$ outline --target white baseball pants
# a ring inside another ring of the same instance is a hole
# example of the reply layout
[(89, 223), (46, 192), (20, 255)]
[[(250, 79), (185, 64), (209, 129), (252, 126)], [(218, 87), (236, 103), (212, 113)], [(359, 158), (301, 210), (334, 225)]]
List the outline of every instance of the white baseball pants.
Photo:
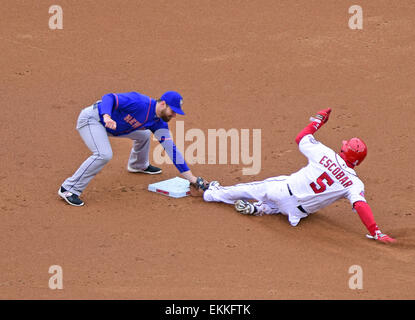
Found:
[(300, 219), (308, 216), (308, 214), (303, 212), (298, 209), (298, 202), (297, 198), (289, 193), (287, 183), (287, 176), (279, 176), (260, 181), (248, 183), (243, 183), (232, 186), (225, 187), (221, 186), (217, 187), (212, 187), (205, 191), (203, 197), (206, 202), (222, 202), (232, 204), (237, 200), (254, 200), (258, 202), (253, 203), (257, 209), (258, 213), (269, 214), (283, 214), (287, 216), (289, 221), (292, 226), (295, 226), (299, 223)]

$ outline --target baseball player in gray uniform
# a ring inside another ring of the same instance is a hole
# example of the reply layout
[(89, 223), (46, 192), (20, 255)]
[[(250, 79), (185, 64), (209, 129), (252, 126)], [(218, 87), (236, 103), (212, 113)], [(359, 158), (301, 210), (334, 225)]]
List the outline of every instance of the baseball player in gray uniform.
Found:
[(113, 155), (109, 137), (128, 138), (134, 140), (127, 166), (127, 171), (135, 173), (158, 174), (163, 171), (159, 168), (152, 166), (149, 161), (150, 136), (152, 132), (164, 148), (176, 167), (183, 177), (193, 184), (199, 182), (203, 185), (204, 179), (194, 176), (171, 138), (167, 123), (178, 114), (185, 115), (182, 109), (183, 99), (179, 92), (169, 91), (162, 95), (160, 99), (153, 99), (137, 92), (119, 93), (121, 94), (112, 93), (104, 95), (101, 100), (82, 110), (77, 120), (77, 129), (83, 140), (93, 154), (83, 162), (77, 171), (63, 182), (58, 191), (59, 196), (72, 206), (81, 206), (85, 204), (79, 197), (89, 183), (111, 159)]

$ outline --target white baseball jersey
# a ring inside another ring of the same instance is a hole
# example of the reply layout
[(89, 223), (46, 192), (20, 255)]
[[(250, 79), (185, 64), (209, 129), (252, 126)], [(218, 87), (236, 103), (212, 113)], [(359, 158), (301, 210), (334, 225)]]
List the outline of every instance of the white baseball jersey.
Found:
[(289, 176), (287, 181), (292, 192), (297, 199), (300, 205), (309, 213), (313, 213), (324, 207), (329, 205), (339, 199), (343, 198), (347, 198), (352, 205), (357, 201), (366, 201), (364, 197), (364, 185), (357, 175), (355, 171), (347, 166), (345, 162), (336, 152), (319, 142), (315, 140), (313, 135), (310, 134), (303, 137), (299, 144), (299, 149), (308, 159), (308, 165), (297, 172)]

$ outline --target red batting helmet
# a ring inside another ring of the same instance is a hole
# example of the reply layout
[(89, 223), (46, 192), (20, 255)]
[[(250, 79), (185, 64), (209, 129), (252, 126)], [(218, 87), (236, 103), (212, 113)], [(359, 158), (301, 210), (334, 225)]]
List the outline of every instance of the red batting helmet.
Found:
[(353, 138), (347, 141), (343, 141), (340, 155), (345, 161), (350, 163), (355, 166), (359, 165), (365, 158), (367, 154), (367, 147), (366, 145), (361, 139), (357, 138)]

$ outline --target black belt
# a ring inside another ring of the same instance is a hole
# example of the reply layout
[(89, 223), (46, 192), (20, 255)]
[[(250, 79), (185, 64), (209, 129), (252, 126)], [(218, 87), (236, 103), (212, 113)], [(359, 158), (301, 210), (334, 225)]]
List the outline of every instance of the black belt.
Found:
[[(300, 205), (296, 207), (302, 212), (306, 214), (308, 214), (306, 210)], [(293, 196), (293, 194), (288, 184), (287, 185), (287, 186), (290, 196)]]

